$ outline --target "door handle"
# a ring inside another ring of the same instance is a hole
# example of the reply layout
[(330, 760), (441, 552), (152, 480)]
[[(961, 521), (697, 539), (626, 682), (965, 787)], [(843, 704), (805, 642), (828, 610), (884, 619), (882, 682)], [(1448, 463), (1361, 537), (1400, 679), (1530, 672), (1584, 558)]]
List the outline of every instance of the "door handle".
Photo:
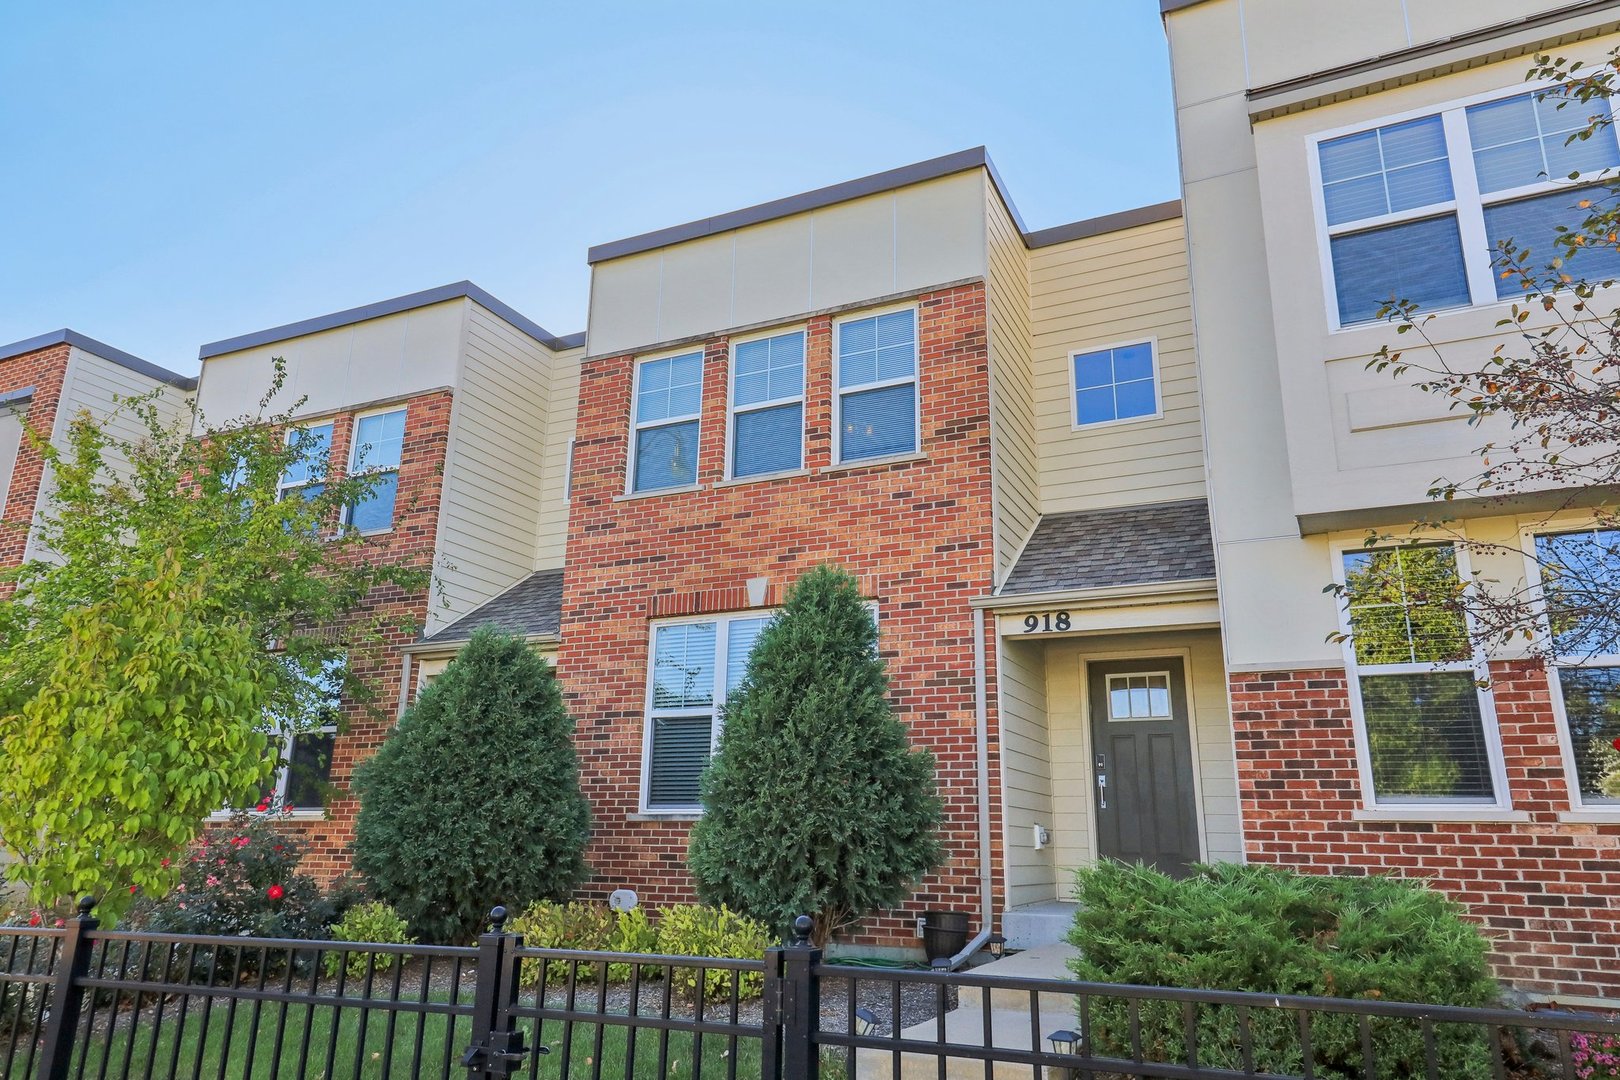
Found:
[(1107, 775), (1104, 773), (1097, 773), (1097, 781), (1099, 792), (1099, 810), (1105, 810), (1108, 808), (1107, 803)]

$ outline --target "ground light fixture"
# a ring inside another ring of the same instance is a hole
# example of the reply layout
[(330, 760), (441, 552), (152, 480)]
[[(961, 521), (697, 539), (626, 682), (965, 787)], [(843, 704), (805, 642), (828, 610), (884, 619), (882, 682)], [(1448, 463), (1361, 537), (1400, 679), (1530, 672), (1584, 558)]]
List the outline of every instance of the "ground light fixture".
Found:
[(874, 1035), (878, 1024), (878, 1016), (871, 1010), (864, 1007), (855, 1009), (855, 1035), (863, 1037)]
[[(1081, 1036), (1076, 1032), (1065, 1028), (1049, 1033), (1046, 1037), (1056, 1055), (1075, 1056), (1080, 1048)], [(1050, 1070), (1056, 1080), (1069, 1080), (1074, 1076), (1073, 1071), (1067, 1068), (1055, 1068)]]

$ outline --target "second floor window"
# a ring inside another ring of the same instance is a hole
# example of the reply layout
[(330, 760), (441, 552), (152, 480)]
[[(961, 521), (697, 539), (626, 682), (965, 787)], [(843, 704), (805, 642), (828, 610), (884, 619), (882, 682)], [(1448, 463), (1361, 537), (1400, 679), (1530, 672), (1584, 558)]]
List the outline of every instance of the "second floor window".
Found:
[(667, 357), (644, 360), (636, 364), (631, 459), (631, 492), (640, 492), (696, 485), (698, 444), (702, 398), (703, 353), (699, 351)]
[(732, 354), (731, 407), (731, 476), (736, 479), (797, 470), (803, 466), (805, 363), (805, 332), (795, 332), (735, 343)]
[(307, 501), (321, 495), (324, 489), (334, 425), (330, 421), (322, 424), (289, 429), (286, 434), (287, 445), (299, 448), (299, 457), (285, 469), (278, 483), (277, 499), (296, 495)]
[(1072, 357), (1075, 400), (1075, 425), (1082, 426), (1156, 417), (1160, 411), (1156, 381), (1152, 342), (1143, 342), (1076, 354)]
[(918, 452), (917, 314), (914, 308), (844, 321), (837, 324), (837, 345), (835, 405), (838, 429), (836, 453), (840, 463), (908, 454)]
[(363, 416), (356, 418), (350, 469), (351, 474), (369, 474), (375, 479), (370, 493), (348, 509), (348, 523), (359, 532), (367, 533), (387, 531), (393, 527), (407, 411), (402, 408)]
[[(1605, 102), (1580, 103), (1553, 90), (1527, 92), (1442, 110), (1433, 114), (1323, 140), (1315, 146), (1335, 305), (1340, 326), (1375, 320), (1380, 307), (1392, 298), (1413, 301), (1426, 310), (1486, 303), (1522, 292), (1518, 276), (1501, 272), (1499, 243), (1507, 239), (1532, 250), (1530, 267), (1538, 270), (1562, 253), (1552, 243), (1559, 227), (1578, 227), (1591, 212), (1579, 206), (1597, 175), (1620, 164), (1620, 147), (1611, 126), (1600, 127), (1589, 140), (1566, 141), (1595, 115), (1609, 116)], [(1571, 260), (1572, 272), (1586, 277), (1620, 275), (1620, 252), (1592, 248)], [(1581, 173), (1581, 183), (1571, 183), (1571, 173)]]

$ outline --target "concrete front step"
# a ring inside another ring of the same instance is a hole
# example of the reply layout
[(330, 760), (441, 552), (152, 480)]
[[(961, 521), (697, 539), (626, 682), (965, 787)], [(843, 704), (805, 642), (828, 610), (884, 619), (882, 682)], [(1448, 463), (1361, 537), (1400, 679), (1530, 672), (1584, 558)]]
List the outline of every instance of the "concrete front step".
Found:
[(1078, 905), (1074, 901), (1050, 900), (1012, 908), (1003, 912), (1001, 921), (1002, 931), (1010, 950), (1029, 950), (1066, 941), (1073, 924)]

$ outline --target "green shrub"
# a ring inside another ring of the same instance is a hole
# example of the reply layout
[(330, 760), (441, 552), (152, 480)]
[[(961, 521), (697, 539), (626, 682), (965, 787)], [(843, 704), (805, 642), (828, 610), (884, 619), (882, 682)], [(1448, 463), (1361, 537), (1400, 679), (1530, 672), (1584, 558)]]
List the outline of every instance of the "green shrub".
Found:
[(584, 879), (589, 810), (580, 790), (572, 724), (551, 667), (520, 639), (486, 627), (477, 631), (443, 674), (424, 690), (374, 756), (359, 768), (355, 786), (361, 801), (354, 837), (354, 860), (376, 895), (392, 904), (424, 941), (466, 941), (479, 933), (493, 904), (520, 911), (540, 899), (566, 899)]
[[(1204, 865), (1180, 881), (1144, 867), (1105, 862), (1078, 872), (1077, 918), (1068, 940), (1081, 951), (1071, 968), (1081, 980), (1482, 1007), (1496, 1004), (1499, 993), (1486, 964), (1487, 941), (1456, 904), (1422, 884), (1393, 878), (1309, 875), (1260, 866)], [(1328, 1080), (1361, 1076), (1360, 1032), (1355, 1017), (1318, 1015), (1310, 1027), (1316, 1075)], [(1300, 1073), (1301, 1052), (1295, 1015), (1278, 1010), (1252, 1010), (1255, 1066), (1268, 1073)], [(1381, 1075), (1422, 1075), (1425, 1060), (1421, 1029), (1413, 1022), (1386, 1020), (1372, 1023)], [(1198, 1009), (1200, 1065), (1241, 1069), (1236, 1013), (1231, 1008), (1208, 1006)], [(1152, 1061), (1181, 1061), (1185, 1051), (1181, 1006), (1143, 1002), (1140, 1011), (1142, 1049)], [(1478, 1031), (1452, 1025), (1436, 1028), (1442, 1076), (1489, 1076), (1488, 1044)], [(1102, 1054), (1128, 1054), (1132, 1040), (1124, 1002), (1092, 999), (1090, 1020), (1094, 1046)]]
[[(370, 901), (353, 906), (332, 929), (332, 939), (343, 942), (400, 945), (415, 944), (416, 939), (408, 935), (408, 924), (395, 910), (383, 901)], [(347, 975), (351, 978), (363, 978), (368, 971), (368, 958), (372, 973), (385, 971), (407, 958), (404, 954), (389, 952), (347, 952), (328, 954), (325, 959), (327, 973), (334, 976), (346, 958)]]
[[(616, 913), (604, 905), (575, 901), (562, 904), (541, 900), (508, 922), (507, 930), (523, 935), (525, 947), (534, 948), (651, 954), (657, 951), (657, 935), (643, 907)], [(545, 963), (545, 976), (550, 981), (566, 980), (570, 966), (576, 966), (576, 980), (596, 979), (598, 973), (596, 964), (583, 962), (576, 965), (561, 960)], [(520, 966), (520, 986), (533, 987), (541, 980), (541, 961), (527, 958)], [(608, 981), (621, 982), (630, 978), (630, 964), (611, 963), (607, 967)], [(656, 977), (663, 971), (658, 965), (646, 965), (641, 972), (644, 978)]]
[[(762, 959), (773, 937), (763, 923), (722, 907), (677, 906), (661, 909), (657, 926), (657, 950), (660, 955), (744, 959)], [(733, 979), (739, 979), (739, 997), (750, 998), (762, 993), (763, 976), (756, 972), (737, 972), (727, 969), (708, 968), (701, 971), (703, 995), (713, 998), (729, 996)], [(676, 968), (671, 972), (676, 985), (695, 997), (698, 992), (699, 968)]]

